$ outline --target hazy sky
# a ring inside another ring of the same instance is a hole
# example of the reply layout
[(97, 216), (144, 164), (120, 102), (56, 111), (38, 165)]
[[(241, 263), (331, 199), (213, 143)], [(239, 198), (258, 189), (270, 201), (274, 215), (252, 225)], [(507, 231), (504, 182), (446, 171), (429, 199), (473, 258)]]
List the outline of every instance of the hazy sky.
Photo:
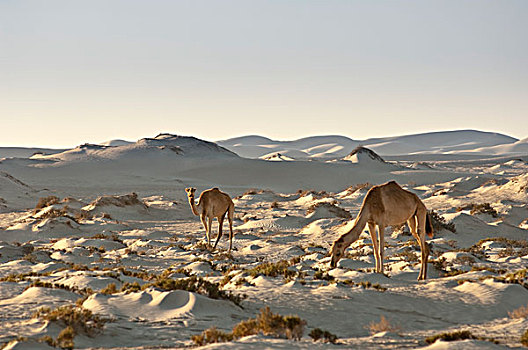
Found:
[(250, 134), (258, 134), (276, 139), (294, 139), (311, 135), (338, 134), (357, 139), (453, 129), (474, 129), (500, 132), (519, 138), (528, 137), (528, 0), (385, 1), (360, 0), (190, 1), (125, 0), (49, 1), (0, 0), (0, 146), (16, 145), (60, 147), (120, 138), (131, 140), (167, 132), (215, 140)]

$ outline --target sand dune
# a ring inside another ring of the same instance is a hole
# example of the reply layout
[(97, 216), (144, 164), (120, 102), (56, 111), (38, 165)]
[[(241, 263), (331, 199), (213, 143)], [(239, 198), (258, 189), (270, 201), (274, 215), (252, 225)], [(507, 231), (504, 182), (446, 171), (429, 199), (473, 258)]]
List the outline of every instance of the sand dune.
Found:
[[(6, 159), (0, 162), (0, 197), (4, 198), (0, 222), (0, 341), (13, 349), (49, 349), (40, 339), (46, 335), (56, 339), (67, 324), (33, 317), (33, 309), (77, 304), (107, 320), (95, 337), (80, 330), (74, 339), (75, 348), (180, 348), (192, 345), (191, 337), (213, 326), (227, 333), (239, 322), (255, 317), (264, 306), (281, 315), (296, 314), (307, 322), (301, 341), (278, 339), (260, 333), (225, 343), (208, 345), (203, 348), (250, 348), (319, 349), (336, 348), (386, 349), (403, 348), (454, 349), (519, 347), (519, 339), (528, 326), (525, 318), (511, 318), (508, 313), (527, 305), (528, 166), (524, 156), (489, 157), (480, 153), (482, 148), (518, 143), (504, 135), (464, 131), (372, 140), (371, 146), (344, 159), (357, 145), (355, 140), (333, 137), (309, 138), (279, 145), (289, 152), (301, 152), (313, 160), (301, 160), (281, 152), (274, 141), (256, 136), (231, 139), (232, 147), (281, 153), (275, 161), (243, 158), (215, 144), (192, 138), (164, 134), (130, 143), (109, 143), (105, 145), (85, 145), (50, 155)], [(418, 195), (444, 222), (430, 240), (429, 279), (418, 283), (419, 253), (407, 229), (386, 228), (385, 275), (375, 274), (372, 241), (365, 230), (334, 269), (329, 268), (328, 249), (336, 238), (350, 230), (369, 187), (393, 179)], [(235, 207), (235, 234), (233, 254), (227, 254), (228, 240), (224, 235), (214, 253), (204, 248), (205, 232), (198, 218), (192, 214), (183, 188), (197, 186), (198, 192), (216, 185), (233, 196)], [(441, 160), (417, 160), (412, 156), (387, 159), (375, 155), (385, 148), (439, 153)], [(426, 345), (426, 336), (468, 329), (477, 338)], [(339, 345), (313, 341), (308, 334), (317, 327), (337, 335)], [(368, 328), (384, 316), (394, 328), (372, 334)], [(56, 194), (57, 199), (35, 209), (38, 198)], [(457, 156), (471, 149), (476, 150), (470, 159)], [(181, 286), (190, 281), (197, 283), (186, 289)], [(430, 138), (430, 148), (422, 148)]]

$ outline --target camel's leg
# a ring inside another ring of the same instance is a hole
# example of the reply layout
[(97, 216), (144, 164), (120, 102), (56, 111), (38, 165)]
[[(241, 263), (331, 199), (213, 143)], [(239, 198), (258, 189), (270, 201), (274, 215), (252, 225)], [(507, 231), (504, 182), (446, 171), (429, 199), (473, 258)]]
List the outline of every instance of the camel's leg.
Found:
[(209, 250), (211, 246), (210, 241), (211, 233), (212, 229), (212, 225), (213, 217), (208, 217), (208, 222), (207, 239), (207, 245)]
[(200, 218), (205, 230), (206, 234), (206, 238), (208, 241), (209, 236), (208, 236), (209, 234), (207, 223), (205, 215), (200, 215)]
[(426, 241), (425, 237), (426, 227), (425, 229), (427, 212), (425, 207), (421, 208), (418, 208), (416, 216), (417, 226), (417, 237), (421, 250), (421, 264), (420, 273), (417, 280), (425, 280), (427, 275), (427, 269), (429, 250)]
[(368, 228), (371, 238), (373, 246), (373, 251), (375, 259), (376, 268), (375, 271), (378, 272), (379, 270), (379, 258), (378, 241), (376, 233), (376, 225), (372, 223), (368, 222)]
[(385, 226), (381, 225), (378, 225), (378, 229), (379, 245), (378, 245), (380, 264), (380, 268), (378, 272), (379, 273), (383, 274), (384, 272), (384, 264), (383, 266), (384, 258), (384, 236)]
[(232, 248), (232, 242), (234, 234), (233, 233), (233, 222), (234, 210), (234, 206), (233, 206), (229, 208), (228, 214), (229, 230), (230, 230), (229, 239), (230, 240), (229, 245), (228, 253), (230, 253)]
[(416, 221), (415, 216), (411, 216), (407, 221), (408, 226), (411, 233), (417, 240), (418, 238), (417, 232), (416, 230), (417, 226), (416, 225)]
[(218, 223), (219, 224), (218, 231), (218, 235), (216, 241), (214, 245), (213, 250), (214, 251), (222, 235), (223, 225), (224, 219), (224, 215), (217, 217)]

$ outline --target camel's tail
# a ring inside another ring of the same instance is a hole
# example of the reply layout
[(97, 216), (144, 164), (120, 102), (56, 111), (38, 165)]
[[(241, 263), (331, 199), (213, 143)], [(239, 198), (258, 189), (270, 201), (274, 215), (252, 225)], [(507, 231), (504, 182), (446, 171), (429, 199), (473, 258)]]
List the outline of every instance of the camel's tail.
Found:
[(432, 221), (431, 221), (429, 213), (426, 213), (426, 232), (429, 238), (433, 238), (434, 231), (433, 230)]
[(235, 203), (231, 202), (226, 212), (227, 216), (230, 221), (232, 221), (234, 217), (234, 204)]

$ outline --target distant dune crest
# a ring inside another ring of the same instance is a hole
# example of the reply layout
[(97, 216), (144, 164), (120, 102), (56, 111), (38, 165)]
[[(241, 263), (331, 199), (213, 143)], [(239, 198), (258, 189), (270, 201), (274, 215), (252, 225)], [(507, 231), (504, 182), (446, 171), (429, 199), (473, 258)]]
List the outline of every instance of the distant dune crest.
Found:
[(291, 141), (277, 141), (254, 135), (219, 141), (217, 143), (243, 157), (252, 158), (265, 158), (277, 153), (295, 159), (340, 159), (348, 156), (351, 151), (361, 145), (383, 156), (418, 154), (469, 154), (490, 155), (524, 153), (528, 151), (528, 139), (519, 140), (503, 134), (470, 130), (458, 130), (456, 131), (447, 131), (360, 140), (354, 140), (344, 136), (333, 135), (309, 137)]

